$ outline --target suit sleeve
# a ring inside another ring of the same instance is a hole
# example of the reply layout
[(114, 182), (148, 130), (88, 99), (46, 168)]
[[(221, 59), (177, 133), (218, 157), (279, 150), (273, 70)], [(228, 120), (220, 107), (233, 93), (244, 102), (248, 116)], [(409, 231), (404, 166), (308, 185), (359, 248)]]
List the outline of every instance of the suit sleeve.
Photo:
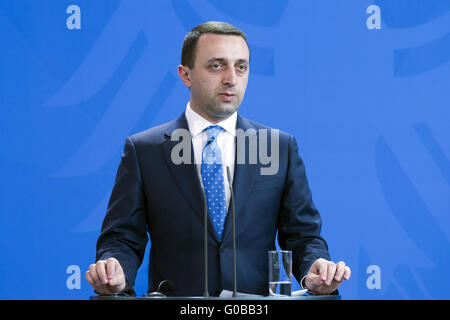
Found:
[(132, 287), (133, 287), (137, 271), (143, 260), (148, 239), (146, 225), (146, 202), (138, 159), (132, 139), (129, 136), (126, 140), (124, 149), (109, 202), (105, 218), (102, 225), (101, 233), (97, 242), (97, 249), (96, 260), (103, 260), (112, 257), (116, 258), (123, 268), (127, 282), (128, 293), (134, 294)]
[(293, 259), (293, 274), (299, 282), (307, 272), (314, 261), (319, 258), (330, 260), (327, 243), (320, 235), (322, 222), (320, 215), (312, 200), (312, 195), (308, 183), (303, 162), (298, 153), (298, 147), (295, 138), (291, 137), (289, 144), (289, 157), (285, 188), (282, 197), (281, 208), (278, 223), (278, 241), (281, 248), (292, 251)]

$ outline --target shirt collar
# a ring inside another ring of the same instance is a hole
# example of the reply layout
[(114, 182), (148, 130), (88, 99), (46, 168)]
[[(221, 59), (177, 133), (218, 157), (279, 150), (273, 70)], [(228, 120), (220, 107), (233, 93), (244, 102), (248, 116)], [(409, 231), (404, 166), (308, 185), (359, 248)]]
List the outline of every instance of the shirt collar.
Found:
[[(192, 136), (194, 137), (199, 134), (205, 129), (210, 126), (214, 124), (204, 118), (194, 111), (192, 109), (190, 106), (190, 102), (188, 102), (185, 113), (186, 118), (189, 130)], [(214, 125), (221, 126), (224, 130), (234, 136), (236, 135), (237, 111), (235, 111), (231, 116), (224, 120)]]

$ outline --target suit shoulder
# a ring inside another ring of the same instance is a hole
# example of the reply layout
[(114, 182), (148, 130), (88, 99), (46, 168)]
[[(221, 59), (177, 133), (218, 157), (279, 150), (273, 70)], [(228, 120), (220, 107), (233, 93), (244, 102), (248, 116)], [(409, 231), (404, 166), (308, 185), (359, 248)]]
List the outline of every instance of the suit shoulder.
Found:
[(147, 145), (158, 144), (164, 141), (164, 133), (167, 129), (174, 121), (156, 126), (133, 134), (128, 137), (133, 143), (135, 145)]

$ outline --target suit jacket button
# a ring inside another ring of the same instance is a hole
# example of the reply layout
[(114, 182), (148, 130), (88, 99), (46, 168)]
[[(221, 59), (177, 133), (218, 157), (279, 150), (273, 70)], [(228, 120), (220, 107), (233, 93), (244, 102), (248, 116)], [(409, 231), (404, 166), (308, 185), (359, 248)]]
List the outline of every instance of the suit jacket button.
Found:
[(226, 249), (222, 246), (221, 245), (219, 249), (222, 254), (225, 250)]

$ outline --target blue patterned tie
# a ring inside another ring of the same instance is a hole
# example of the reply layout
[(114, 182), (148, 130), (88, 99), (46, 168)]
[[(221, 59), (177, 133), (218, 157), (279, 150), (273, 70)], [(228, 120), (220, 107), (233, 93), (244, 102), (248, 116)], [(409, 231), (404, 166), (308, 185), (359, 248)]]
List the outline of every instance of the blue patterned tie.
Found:
[(207, 141), (203, 150), (202, 155), (201, 173), (207, 201), (208, 210), (219, 239), (221, 240), (227, 208), (225, 190), (221, 151), (217, 143), (217, 135), (224, 129), (219, 126), (210, 126), (205, 129), (207, 136)]

